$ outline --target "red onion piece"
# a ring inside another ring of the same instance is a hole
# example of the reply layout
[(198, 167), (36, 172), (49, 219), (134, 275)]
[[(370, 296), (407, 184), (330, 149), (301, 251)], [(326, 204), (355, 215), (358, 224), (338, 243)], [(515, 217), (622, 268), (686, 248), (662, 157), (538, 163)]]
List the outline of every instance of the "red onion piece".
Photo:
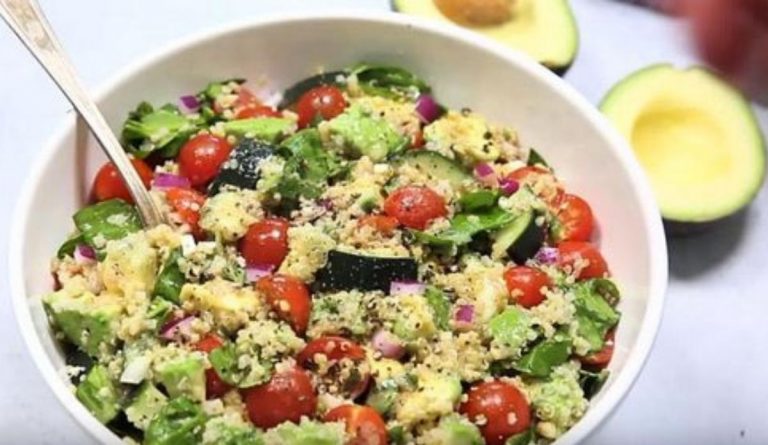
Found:
[(247, 281), (251, 283), (257, 281), (262, 278), (271, 274), (275, 268), (274, 265), (254, 265), (246, 267), (246, 277)]
[(471, 324), (474, 319), (474, 306), (470, 304), (463, 304), (458, 306), (458, 308), (454, 316), (454, 320), (459, 323)]
[(409, 294), (420, 295), (424, 293), (426, 288), (425, 284), (414, 281), (393, 281), (390, 285), (390, 294), (393, 295)]
[(504, 178), (499, 181), (499, 189), (503, 195), (508, 196), (512, 195), (518, 191), (520, 187), (519, 182), (513, 179), (509, 178)]
[(76, 262), (82, 264), (86, 264), (93, 263), (96, 259), (96, 254), (93, 248), (87, 245), (83, 244), (78, 244), (75, 249), (73, 256)]
[(192, 95), (185, 95), (180, 97), (180, 102), (184, 109), (189, 112), (194, 112), (198, 111), (201, 105), (199, 101), (196, 96)]
[(474, 170), (474, 174), (477, 180), (483, 184), (490, 187), (495, 187), (498, 183), (498, 179), (492, 166), (487, 163), (483, 162), (476, 165)]
[(168, 340), (173, 340), (177, 339), (179, 335), (188, 334), (190, 333), (190, 328), (196, 317), (192, 315), (181, 318), (172, 320), (165, 324), (160, 330), (159, 334), (161, 338)]
[(543, 247), (535, 254), (534, 259), (540, 263), (550, 265), (555, 264), (559, 261), (560, 255), (559, 249), (552, 247)]
[(405, 354), (405, 349), (399, 338), (390, 332), (385, 330), (378, 330), (372, 338), (372, 344), (375, 350), (381, 353), (382, 357), (393, 359), (399, 359)]
[(155, 174), (152, 184), (154, 188), (163, 189), (179, 187), (180, 188), (191, 188), (191, 184), (188, 178), (183, 176), (169, 173), (160, 172), (160, 173)]
[(437, 119), (440, 115), (440, 107), (434, 99), (433, 97), (427, 94), (422, 94), (417, 99), (415, 107), (417, 112), (424, 123), (428, 124)]

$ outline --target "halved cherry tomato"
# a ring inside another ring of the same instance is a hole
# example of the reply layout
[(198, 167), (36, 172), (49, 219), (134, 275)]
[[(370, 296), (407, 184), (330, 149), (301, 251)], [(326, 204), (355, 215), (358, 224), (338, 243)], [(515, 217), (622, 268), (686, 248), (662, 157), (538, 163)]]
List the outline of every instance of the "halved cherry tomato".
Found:
[(303, 94), (296, 103), (296, 112), (298, 115), (298, 124), (299, 128), (304, 128), (308, 126), (316, 119), (328, 120), (337, 116), (343, 112), (347, 105), (346, 101), (341, 90), (333, 86), (324, 85), (312, 89)]
[(433, 220), (447, 215), (447, 210), (444, 198), (428, 187), (416, 186), (407, 186), (396, 189), (386, 200), (383, 208), (386, 215), (396, 218), (403, 225), (410, 228), (421, 230), (425, 229), (429, 223)]
[(367, 215), (360, 218), (359, 223), (362, 226), (367, 226), (372, 227), (383, 234), (387, 235), (391, 235), (398, 225), (398, 220), (393, 217), (382, 215)]
[[(94, 180), (92, 187), (92, 194), (97, 201), (103, 201), (115, 198), (118, 198), (133, 204), (133, 199), (130, 194), (126, 185), (116, 168), (111, 162), (106, 162), (99, 170)], [(154, 176), (153, 170), (142, 160), (138, 159), (131, 159), (131, 163), (141, 179), (146, 189), (149, 188), (151, 182)]]
[(366, 406), (348, 404), (339, 406), (329, 411), (323, 419), (327, 422), (336, 422), (343, 421), (346, 426), (346, 430), (349, 436), (350, 436), (345, 445), (386, 445), (388, 440), (388, 435), (386, 425), (380, 414), (375, 409)]
[(581, 198), (572, 194), (564, 194), (561, 205), (557, 215), (562, 227), (562, 231), (559, 235), (559, 241), (588, 241), (592, 235), (593, 227), (593, 215), (589, 204)]
[(252, 423), (258, 427), (266, 429), (287, 421), (298, 423), (302, 416), (312, 416), (316, 410), (317, 398), (309, 375), (302, 369), (297, 367), (284, 371), (275, 373), (268, 383), (243, 390), (244, 400), (249, 417)]
[(245, 259), (247, 264), (253, 266), (271, 266), (278, 267), (287, 255), (288, 251), (288, 243), (287, 232), (289, 228), (289, 224), (286, 220), (278, 218), (268, 218), (250, 225), (245, 235), (241, 240), (239, 245), (240, 251)]
[(515, 385), (499, 380), (480, 382), (469, 389), (466, 400), (459, 406), (459, 411), (466, 416), (473, 422), (477, 423), (488, 445), (503, 445), (508, 437), (522, 432), (530, 427), (530, 407), (525, 397)]
[(585, 365), (601, 369), (607, 366), (611, 361), (614, 351), (615, 330), (611, 330), (606, 335), (606, 336), (603, 348), (599, 351), (580, 358), (580, 361)]
[(417, 149), (421, 148), (425, 145), (425, 141), (423, 132), (424, 131), (420, 130), (412, 136), (411, 143), (411, 148), (413, 149)]
[(264, 277), (257, 281), (256, 285), (256, 289), (263, 293), (267, 302), (280, 317), (282, 319), (290, 323), (292, 327), (298, 334), (303, 335), (308, 325), (310, 316), (311, 306), (310, 294), (306, 285), (300, 280), (294, 277), (282, 275), (272, 275)]
[(246, 119), (250, 118), (271, 117), (282, 117), (282, 114), (274, 108), (264, 105), (249, 105), (240, 108), (236, 113), (235, 116), (236, 119)]
[[(206, 384), (206, 398), (210, 400), (221, 397), (231, 390), (232, 386), (223, 381), (213, 368), (205, 370)], [(223, 341), (215, 334), (209, 333), (193, 346), (196, 350), (204, 352), (208, 354), (223, 345)]]
[(183, 145), (179, 153), (178, 158), (180, 173), (188, 178), (193, 186), (201, 186), (205, 185), (213, 179), (219, 172), (222, 165), (228, 158), (232, 148), (226, 139), (208, 134), (200, 134), (192, 138)]
[(542, 288), (550, 287), (552, 283), (548, 276), (542, 271), (526, 266), (517, 266), (509, 268), (505, 271), (504, 276), (508, 289), (513, 300), (518, 304), (526, 308), (531, 308), (541, 303), (544, 299)]
[(527, 166), (516, 170), (509, 174), (508, 178), (513, 179), (522, 185), (528, 185), (538, 192), (540, 197), (549, 203), (549, 205), (556, 208), (561, 202), (564, 192), (562, 186), (552, 172), (544, 168), (537, 166)]
[(310, 341), (297, 357), (297, 362), (306, 369), (316, 371), (320, 368), (315, 359), (320, 355), (324, 356), (322, 369), (325, 371), (324, 375), (319, 375), (321, 384), (337, 388), (335, 392), (351, 399), (355, 398), (364, 392), (370, 382), (370, 371), (367, 365), (365, 350), (358, 344), (342, 337), (334, 336), (327, 336)]
[(567, 241), (557, 245), (560, 252), (560, 265), (574, 267), (578, 260), (586, 262), (586, 267), (583, 268), (577, 277), (579, 279), (603, 278), (608, 272), (608, 268), (604, 259), (598, 250), (591, 244), (587, 242), (571, 241)]
[(200, 211), (206, 199), (204, 195), (194, 190), (175, 187), (166, 190), (166, 198), (171, 207), (178, 213), (183, 222), (189, 225), (192, 233), (196, 238), (200, 238), (202, 234), (201, 230), (198, 224), (200, 217)]

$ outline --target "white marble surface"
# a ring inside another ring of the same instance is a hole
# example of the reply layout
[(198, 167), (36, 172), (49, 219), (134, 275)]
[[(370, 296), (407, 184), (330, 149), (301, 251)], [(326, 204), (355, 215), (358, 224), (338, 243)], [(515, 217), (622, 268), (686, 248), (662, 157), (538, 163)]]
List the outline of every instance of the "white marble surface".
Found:
[[(768, 341), (768, 282), (766, 275), (768, 236), (768, 193), (763, 192), (747, 214), (699, 237), (670, 241), (671, 279), (664, 321), (648, 364), (628, 398), (601, 431), (588, 441), (595, 444), (768, 444), (768, 384), (763, 380), (768, 373), (768, 355), (764, 346)], [(89, 86), (97, 85), (142, 54), (177, 37), (225, 22), (274, 11), (301, 10), (309, 7), (387, 9), (388, 0), (226, 0), (142, 0), (120, 1), (78, 0), (42, 0), (43, 5), (66, 48)], [(581, 26), (582, 51), (567, 79), (595, 103), (620, 76), (647, 64), (665, 61), (686, 64), (694, 61), (682, 28), (669, 19), (604, 0), (572, 0)], [(6, 274), (9, 225), (18, 194), (37, 151), (70, 107), (6, 28), (0, 25), (0, 198), (0, 269)], [(0, 308), (0, 444), (83, 444), (93, 442), (57, 403), (25, 351), (6, 298)], [(7, 279), (0, 278), (0, 295), (8, 295)], [(768, 113), (760, 110), (761, 123), (768, 126)]]

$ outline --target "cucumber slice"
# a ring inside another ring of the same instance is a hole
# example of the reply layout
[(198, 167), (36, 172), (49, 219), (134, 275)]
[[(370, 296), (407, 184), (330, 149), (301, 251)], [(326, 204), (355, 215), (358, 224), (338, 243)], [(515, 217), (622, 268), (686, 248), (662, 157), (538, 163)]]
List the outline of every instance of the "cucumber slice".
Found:
[(523, 264), (527, 260), (535, 255), (541, 247), (545, 238), (544, 230), (535, 223), (536, 215), (534, 211), (527, 211), (518, 217), (498, 232), (495, 236), (495, 240), (492, 249), (492, 254), (494, 258), (502, 258), (507, 256), (518, 264)]
[(472, 176), (460, 165), (452, 160), (434, 151), (421, 150), (419, 151), (411, 151), (402, 156), (395, 162), (397, 166), (404, 165), (408, 165), (425, 174), (432, 180), (448, 180), (453, 188), (459, 188), (463, 186), (465, 182), (473, 180)]

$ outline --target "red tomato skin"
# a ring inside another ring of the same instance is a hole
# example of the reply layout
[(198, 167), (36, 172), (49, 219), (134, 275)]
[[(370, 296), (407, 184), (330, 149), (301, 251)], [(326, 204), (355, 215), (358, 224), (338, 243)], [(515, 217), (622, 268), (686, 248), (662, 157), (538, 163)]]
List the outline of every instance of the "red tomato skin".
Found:
[(398, 189), (388, 196), (384, 204), (384, 213), (389, 216), (396, 218), (402, 225), (413, 229), (424, 230), (432, 220), (447, 216), (447, 210), (444, 198), (429, 188), (418, 186), (406, 186)]
[(571, 194), (564, 194), (560, 208), (557, 214), (562, 226), (562, 232), (558, 241), (589, 241), (592, 235), (594, 224), (593, 214), (591, 208), (587, 202), (578, 196)]
[(541, 289), (552, 285), (550, 278), (543, 272), (539, 270), (525, 266), (514, 266), (505, 271), (504, 276), (509, 292), (516, 303), (526, 308), (530, 308), (536, 306), (542, 302), (545, 297)]
[(237, 112), (235, 116), (236, 119), (262, 118), (263, 117), (282, 117), (282, 114), (278, 111), (271, 107), (263, 105), (249, 105), (241, 108)]
[(576, 279), (582, 280), (596, 278), (601, 278), (609, 274), (608, 267), (604, 259), (598, 250), (591, 244), (587, 242), (567, 241), (557, 245), (560, 252), (560, 265), (573, 267), (578, 258), (588, 261), (588, 266), (581, 270)]
[[(488, 445), (503, 445), (507, 438), (524, 431), (530, 427), (530, 407), (525, 397), (515, 385), (498, 380), (493, 380), (480, 383), (475, 385), (468, 391), (466, 400), (459, 406), (459, 412), (467, 416), (473, 422), (480, 416), (485, 417), (485, 422), (479, 427)], [(510, 424), (510, 419), (514, 419), (514, 423)]]
[(184, 222), (189, 225), (192, 233), (198, 239), (202, 237), (202, 232), (199, 226), (200, 211), (206, 199), (204, 195), (194, 190), (175, 187), (166, 190), (166, 199), (171, 206), (179, 215)]
[(320, 353), (325, 354), (329, 361), (340, 360), (344, 358), (349, 358), (355, 360), (363, 360), (366, 356), (364, 349), (356, 343), (343, 337), (333, 336), (326, 336), (310, 341), (299, 354), (296, 361), (302, 366), (307, 367), (311, 367), (314, 362), (314, 355)]
[(367, 215), (360, 218), (359, 223), (362, 226), (368, 226), (373, 228), (385, 235), (391, 235), (398, 226), (398, 220), (393, 217), (382, 215)]
[(411, 143), (411, 148), (414, 149), (419, 149), (424, 147), (425, 143), (424, 135), (422, 130), (420, 130), (412, 136)]
[[(206, 399), (210, 400), (222, 397), (224, 395), (232, 389), (232, 386), (227, 383), (220, 378), (215, 369), (211, 368), (205, 371), (206, 385)], [(195, 349), (209, 354), (214, 350), (223, 345), (223, 341), (215, 334), (209, 333), (194, 345)]]
[(604, 347), (599, 351), (591, 354), (584, 357), (580, 357), (580, 360), (583, 365), (599, 369), (605, 368), (610, 362), (613, 356), (615, 345), (615, 330), (611, 330), (606, 335)]
[(223, 342), (220, 337), (212, 333), (207, 334), (200, 340), (194, 345), (195, 349), (202, 352), (209, 353), (223, 345)]
[(303, 335), (307, 328), (309, 321), (311, 309), (311, 302), (310, 293), (306, 285), (300, 280), (293, 277), (282, 275), (273, 275), (261, 278), (256, 284), (256, 289), (263, 293), (268, 303), (277, 314), (284, 320), (290, 323), (296, 333)]
[(342, 92), (337, 87), (324, 85), (312, 89), (303, 94), (296, 103), (296, 111), (298, 115), (298, 124), (299, 128), (305, 128), (311, 124), (318, 116), (324, 120), (330, 120), (342, 113), (347, 105)]
[(247, 412), (251, 421), (255, 426), (266, 429), (287, 421), (299, 423), (301, 416), (311, 417), (315, 412), (317, 405), (317, 397), (309, 375), (303, 370), (299, 368), (294, 368), (286, 371), (275, 373), (267, 383), (243, 390), (243, 394)]
[(196, 187), (204, 186), (217, 176), (223, 163), (227, 160), (232, 149), (232, 147), (226, 139), (208, 134), (201, 134), (193, 137), (183, 145), (179, 153), (178, 158), (180, 173), (189, 179), (192, 185)]
[(377, 411), (370, 407), (350, 404), (351, 405), (341, 405), (329, 411), (323, 419), (327, 422), (337, 422), (342, 421), (345, 423), (347, 432), (351, 437), (345, 445), (387, 445), (388, 435), (386, 425), (384, 421)]
[(240, 251), (249, 266), (271, 266), (278, 267), (287, 255), (288, 251), (288, 237), (287, 232), (289, 228), (289, 224), (286, 220), (278, 218), (269, 218), (255, 223), (250, 226), (244, 237), (240, 241)]
[[(134, 202), (132, 197), (125, 183), (112, 162), (107, 162), (98, 171), (92, 186), (92, 196), (98, 201), (103, 201), (116, 198), (121, 199), (130, 203)], [(154, 176), (154, 172), (143, 160), (137, 159), (131, 159), (131, 163), (141, 179), (144, 186), (148, 189)]]

